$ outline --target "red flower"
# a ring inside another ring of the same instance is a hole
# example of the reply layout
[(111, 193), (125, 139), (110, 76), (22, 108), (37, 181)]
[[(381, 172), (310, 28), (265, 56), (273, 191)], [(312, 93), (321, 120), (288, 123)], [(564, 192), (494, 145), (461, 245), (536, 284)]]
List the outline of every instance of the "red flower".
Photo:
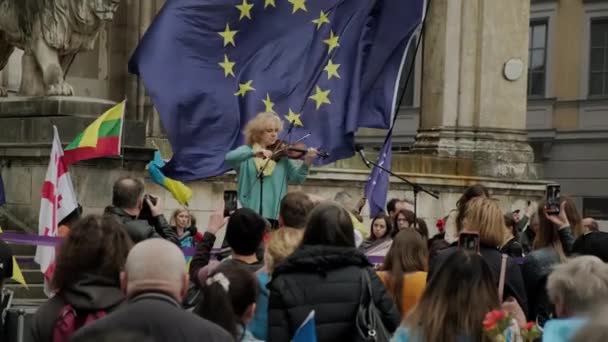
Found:
[(497, 324), (497, 322), (489, 320), (490, 319), (485, 319), (483, 322), (483, 326), (486, 331), (494, 330), (496, 328)]
[(436, 226), (439, 232), (443, 232), (445, 228), (445, 225), (446, 223), (444, 219), (438, 219), (436, 223)]
[(483, 322), (484, 329), (487, 330), (491, 330), (495, 329), (499, 322), (506, 317), (506, 313), (504, 311), (500, 310), (494, 310), (492, 311), (487, 313)]
[(529, 330), (533, 329), (535, 326), (535, 322), (531, 321), (527, 323), (526, 323), (524, 327), (524, 329)]

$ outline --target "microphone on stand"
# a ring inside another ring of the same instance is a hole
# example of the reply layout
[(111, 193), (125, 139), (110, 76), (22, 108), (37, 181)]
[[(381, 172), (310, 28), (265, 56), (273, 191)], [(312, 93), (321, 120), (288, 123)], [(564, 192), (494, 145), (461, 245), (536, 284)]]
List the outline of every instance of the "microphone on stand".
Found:
[(367, 167), (369, 168), (371, 167), (370, 162), (366, 157), (365, 155), (364, 148), (362, 145), (358, 144), (356, 145), (355, 146), (355, 151), (357, 151), (362, 160)]

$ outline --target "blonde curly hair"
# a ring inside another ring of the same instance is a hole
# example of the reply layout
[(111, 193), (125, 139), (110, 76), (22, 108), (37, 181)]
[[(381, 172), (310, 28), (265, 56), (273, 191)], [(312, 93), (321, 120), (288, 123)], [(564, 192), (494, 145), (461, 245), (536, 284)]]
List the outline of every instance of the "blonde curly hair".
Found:
[(273, 272), (275, 266), (280, 263), (286, 258), (294, 252), (301, 242), (304, 233), (303, 229), (297, 229), (284, 227), (270, 233), (270, 237), (266, 243), (266, 248), (264, 258), (266, 268), (269, 274)]
[(246, 144), (251, 145), (260, 141), (262, 135), (267, 129), (271, 129), (275, 128), (279, 130), (279, 133), (283, 128), (283, 122), (277, 114), (269, 112), (261, 112), (256, 115), (256, 117), (249, 121), (245, 126), (244, 133)]

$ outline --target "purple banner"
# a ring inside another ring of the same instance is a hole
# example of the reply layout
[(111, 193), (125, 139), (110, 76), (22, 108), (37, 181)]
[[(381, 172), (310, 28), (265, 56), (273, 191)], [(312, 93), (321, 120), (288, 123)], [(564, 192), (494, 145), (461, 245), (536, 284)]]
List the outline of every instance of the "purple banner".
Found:
[[(53, 237), (43, 236), (13, 232), (6, 232), (0, 233), (0, 239), (8, 243), (22, 245), (45, 246), (59, 246), (64, 239), (59, 237)], [(181, 249), (186, 257), (194, 256), (197, 248), (191, 247), (186, 247)], [(216, 254), (221, 250), (218, 248), (213, 248), (211, 252), (212, 255)]]

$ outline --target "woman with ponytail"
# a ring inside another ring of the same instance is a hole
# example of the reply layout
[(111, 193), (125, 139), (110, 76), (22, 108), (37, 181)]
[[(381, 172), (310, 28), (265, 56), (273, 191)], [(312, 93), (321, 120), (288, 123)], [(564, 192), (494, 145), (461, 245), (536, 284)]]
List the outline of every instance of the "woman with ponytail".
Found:
[(208, 320), (217, 324), (226, 330), (239, 342), (255, 342), (260, 340), (255, 339), (251, 333), (246, 329), (247, 324), (253, 317), (255, 310), (258, 290), (256, 278), (253, 274), (241, 266), (230, 263), (222, 263), (209, 275), (202, 287), (202, 301), (194, 308), (194, 313)]

